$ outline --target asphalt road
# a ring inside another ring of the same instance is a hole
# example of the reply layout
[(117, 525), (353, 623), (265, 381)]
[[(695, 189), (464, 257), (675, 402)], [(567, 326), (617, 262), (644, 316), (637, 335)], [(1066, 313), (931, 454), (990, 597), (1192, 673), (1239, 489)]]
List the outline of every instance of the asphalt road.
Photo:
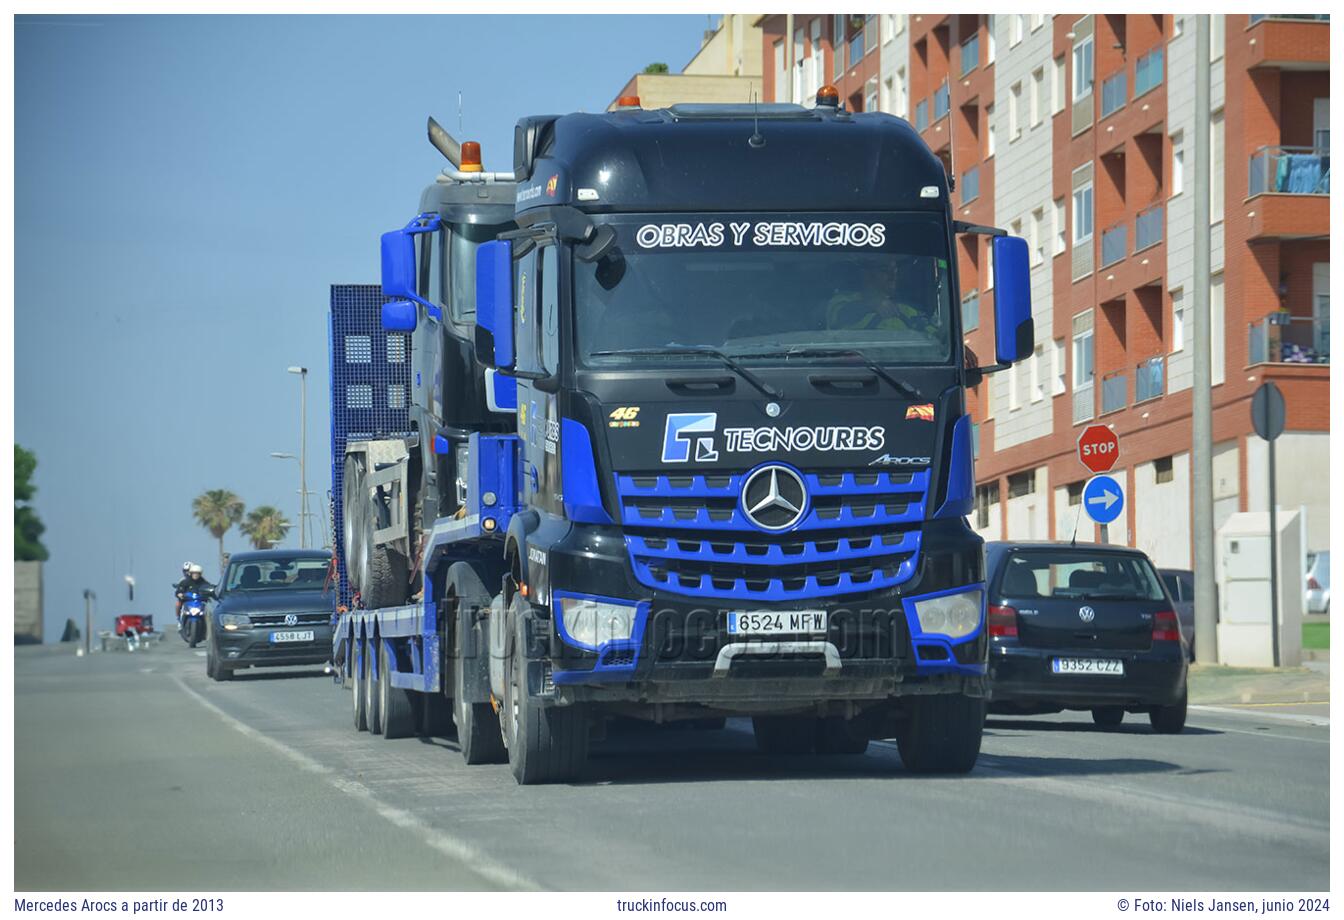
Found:
[(518, 788), (504, 766), (465, 767), (451, 738), (387, 741), (352, 731), (349, 697), (318, 671), (244, 672), (225, 685), (206, 680), (203, 659), (172, 638), (148, 652), (75, 658), (68, 649), (17, 648), (15, 724), (15, 885), (19, 890), (546, 889), (664, 892), (676, 890), (1325, 890), (1328, 886), (1328, 712), (1325, 707), (1192, 712), (1188, 731), (1176, 737), (1151, 735), (1145, 718), (1130, 716), (1119, 730), (1098, 731), (1084, 714), (1012, 719), (990, 718), (978, 769), (960, 778), (921, 778), (904, 773), (894, 745), (879, 742), (863, 757), (770, 757), (756, 752), (748, 722), (734, 719), (723, 732), (639, 728), (597, 744), (585, 781), (571, 785)]

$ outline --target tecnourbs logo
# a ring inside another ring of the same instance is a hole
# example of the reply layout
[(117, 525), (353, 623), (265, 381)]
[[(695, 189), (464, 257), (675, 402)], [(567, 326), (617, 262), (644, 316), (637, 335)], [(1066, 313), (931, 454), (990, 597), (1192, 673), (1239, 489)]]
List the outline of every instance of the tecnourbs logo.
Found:
[(925, 456), (894, 456), (888, 453), (884, 453), (870, 462), (868, 466), (899, 466), (903, 465), (918, 466), (926, 466), (931, 464), (931, 457)]
[(905, 418), (907, 420), (915, 419), (929, 422), (933, 422), (935, 417), (933, 404), (927, 403), (928, 404), (915, 405), (909, 406), (906, 411)]
[(555, 196), (558, 184), (558, 174), (551, 176), (547, 181), (545, 188), (547, 196), (551, 197)]
[(741, 493), (742, 511), (750, 523), (763, 530), (776, 532), (790, 529), (803, 518), (807, 509), (807, 492), (802, 477), (789, 466), (770, 464), (756, 469), (745, 478)]
[(667, 415), (662, 456), (663, 463), (685, 462), (690, 458), (692, 440), (695, 445), (695, 459), (699, 462), (711, 462), (718, 459), (718, 454), (713, 445), (713, 436), (717, 423), (717, 413), (703, 413), (671, 413)]
[(1095, 610), (1090, 606), (1081, 606), (1078, 611), (1078, 615), (1081, 621), (1085, 623), (1091, 623), (1095, 618)]

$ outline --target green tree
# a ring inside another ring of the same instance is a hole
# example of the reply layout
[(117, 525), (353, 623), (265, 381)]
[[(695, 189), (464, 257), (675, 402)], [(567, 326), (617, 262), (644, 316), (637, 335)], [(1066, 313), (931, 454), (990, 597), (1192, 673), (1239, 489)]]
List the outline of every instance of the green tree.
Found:
[(192, 509), (195, 521), (209, 531), (218, 540), (221, 576), (225, 565), (223, 538), (226, 532), (242, 520), (245, 508), (241, 499), (234, 493), (225, 489), (207, 490), (193, 500)]
[(283, 540), (291, 527), (291, 523), (286, 519), (280, 510), (272, 506), (259, 506), (247, 514), (246, 519), (240, 526), (241, 531), (250, 539), (254, 548), (259, 550), (272, 548), (276, 544)]
[(31, 482), (37, 463), (35, 454), (15, 444), (15, 530), (14, 557), (16, 561), (40, 561), (48, 559), (48, 552), (40, 539), (45, 527), (30, 504), (35, 495), (36, 488)]
[(662, 62), (654, 62), (646, 66), (643, 71), (644, 74), (669, 74), (669, 64)]

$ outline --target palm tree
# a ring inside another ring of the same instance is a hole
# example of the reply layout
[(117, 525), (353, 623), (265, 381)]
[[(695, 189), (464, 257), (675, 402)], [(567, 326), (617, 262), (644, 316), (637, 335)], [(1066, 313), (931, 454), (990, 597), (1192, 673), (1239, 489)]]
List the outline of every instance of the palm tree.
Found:
[(206, 491), (194, 499), (192, 505), (194, 519), (217, 539), (219, 544), (220, 570), (222, 575), (225, 563), (223, 537), (230, 528), (242, 520), (245, 508), (241, 499), (234, 493), (225, 489), (216, 489)]
[(248, 513), (245, 521), (241, 524), (240, 529), (251, 541), (254, 548), (259, 550), (272, 548), (276, 544), (283, 540), (291, 527), (291, 523), (286, 519), (280, 510), (272, 506), (259, 506)]

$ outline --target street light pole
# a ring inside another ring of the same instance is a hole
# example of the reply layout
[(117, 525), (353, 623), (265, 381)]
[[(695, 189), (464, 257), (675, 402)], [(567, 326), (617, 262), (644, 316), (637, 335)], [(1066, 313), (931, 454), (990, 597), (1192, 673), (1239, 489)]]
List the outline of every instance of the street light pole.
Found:
[(308, 504), (306, 482), (306, 376), (308, 371), (306, 367), (291, 366), (287, 368), (288, 373), (299, 375), (301, 384), (301, 450), (299, 459), (301, 476), (300, 548), (308, 548), (307, 532)]
[[(307, 499), (307, 493), (302, 489), (299, 490), (300, 498), (300, 510), (298, 518), (300, 525), (300, 531), (301, 549), (304, 541), (303, 538), (305, 531), (305, 522), (310, 513), (305, 511)], [(300, 458), (292, 453), (282, 452), (271, 452), (270, 457), (277, 459), (289, 459), (301, 464)], [(302, 476), (302, 465), (301, 467), (301, 478)]]
[(93, 604), (96, 594), (91, 590), (85, 589), (83, 593), (86, 604), (86, 618), (84, 634), (84, 649), (86, 657), (91, 654), (91, 637), (93, 617)]

